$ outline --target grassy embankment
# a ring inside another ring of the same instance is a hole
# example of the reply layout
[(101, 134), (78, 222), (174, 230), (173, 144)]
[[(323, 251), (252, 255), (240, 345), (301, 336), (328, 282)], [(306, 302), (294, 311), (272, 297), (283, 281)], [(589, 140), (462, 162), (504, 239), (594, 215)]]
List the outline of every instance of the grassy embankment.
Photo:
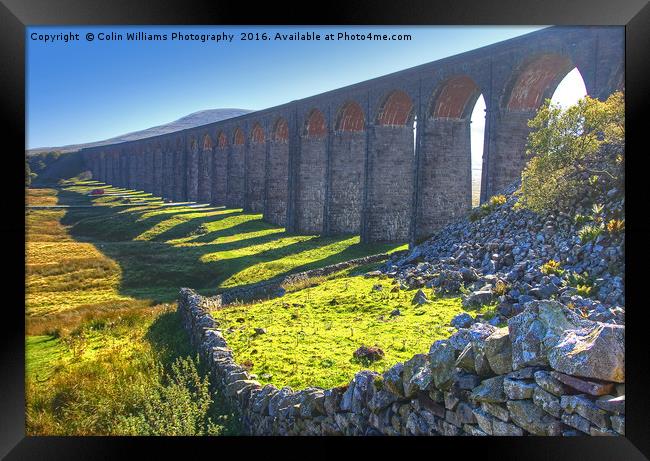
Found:
[(27, 210), (27, 339), (27, 368), (28, 434), (211, 433), (236, 433), (236, 423), (219, 401), (207, 406), (205, 383), (193, 373), (193, 365), (183, 358), (193, 356), (172, 306), (180, 286), (190, 286), (205, 294), (212, 294), (221, 288), (249, 284), (278, 275), (317, 267), (395, 248), (388, 245), (359, 245), (357, 237), (293, 236), (260, 220), (262, 216), (217, 208), (167, 207), (149, 194), (104, 186), (107, 192), (126, 195), (130, 198), (108, 195), (91, 199), (84, 194), (98, 185), (92, 181), (71, 183), (60, 189), (28, 189), (28, 204), (103, 205), (90, 208)]
[[(432, 342), (450, 335), (449, 323), (453, 316), (463, 311), (459, 298), (440, 298), (433, 295), (432, 290), (424, 289), (432, 302), (424, 305), (410, 304), (416, 290), (397, 290), (391, 280), (358, 275), (352, 270), (337, 274), (315, 286), (291, 291), (282, 297), (248, 305), (233, 305), (213, 313), (239, 363), (248, 366), (261, 382), (301, 389), (311, 386), (330, 387), (345, 384), (360, 370), (369, 369), (382, 372), (399, 361), (407, 360), (417, 353), (427, 353)], [(359, 362), (352, 355), (362, 345), (380, 347), (385, 354), (383, 359), (372, 363)], [(266, 334), (255, 334), (255, 328), (265, 328)], [(390, 316), (396, 308), (400, 311), (399, 315)]]

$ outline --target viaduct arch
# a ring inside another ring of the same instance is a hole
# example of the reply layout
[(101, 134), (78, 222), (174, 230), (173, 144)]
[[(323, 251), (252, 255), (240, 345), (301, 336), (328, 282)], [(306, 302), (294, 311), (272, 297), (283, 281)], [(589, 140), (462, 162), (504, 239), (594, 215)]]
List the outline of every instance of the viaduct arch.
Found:
[(482, 94), (486, 105), (481, 192), (481, 202), (486, 200), (518, 177), (525, 163), (524, 148), (529, 129), (526, 123), (569, 71), (578, 68), (590, 96), (604, 99), (624, 86), (624, 31), (621, 27), (591, 26), (587, 27), (551, 27), (519, 37), (300, 100), (199, 127), (141, 140), (84, 149), (82, 154), (93, 177), (116, 186), (134, 188), (177, 201), (199, 201), (263, 214), (263, 219), (295, 233), (360, 234), (363, 242), (422, 240), (471, 208), (470, 117), (477, 98)]

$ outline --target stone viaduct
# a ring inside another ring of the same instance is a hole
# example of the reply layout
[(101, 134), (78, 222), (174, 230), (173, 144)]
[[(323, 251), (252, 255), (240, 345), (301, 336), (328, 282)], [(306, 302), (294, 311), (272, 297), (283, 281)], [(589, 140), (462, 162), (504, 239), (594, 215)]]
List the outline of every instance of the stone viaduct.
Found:
[(360, 234), (363, 242), (398, 241), (417, 242), (471, 209), (470, 117), (476, 100), (483, 93), (486, 109), (481, 196), (482, 202), (517, 178), (524, 165), (527, 122), (568, 72), (576, 67), (582, 75), (588, 94), (603, 99), (624, 86), (624, 30), (620, 27), (551, 27), (498, 43), (318, 95), (203, 126), (140, 140), (91, 148), (81, 151), (92, 177), (116, 186), (143, 190), (173, 201), (199, 201), (263, 214), (264, 219), (293, 233)]

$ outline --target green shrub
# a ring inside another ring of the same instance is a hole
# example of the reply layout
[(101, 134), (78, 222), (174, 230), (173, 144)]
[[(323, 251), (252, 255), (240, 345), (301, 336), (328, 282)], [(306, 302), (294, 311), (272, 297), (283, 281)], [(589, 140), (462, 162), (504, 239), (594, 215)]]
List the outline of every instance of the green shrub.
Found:
[(506, 203), (506, 199), (505, 195), (495, 195), (490, 198), (488, 202), (491, 207), (494, 208), (498, 206), (502, 205)]
[[(622, 155), (625, 133), (624, 100), (622, 92), (613, 93), (605, 102), (587, 96), (574, 105), (565, 110), (547, 100), (532, 120), (528, 123), (532, 130), (528, 138), (526, 153), (532, 157), (522, 173), (522, 180), (520, 188), (517, 192), (519, 206), (538, 212), (567, 208), (585, 196), (585, 190), (596, 188), (601, 181), (623, 182), (623, 168)], [(600, 148), (606, 145), (611, 146), (614, 155), (607, 154)], [(584, 181), (589, 178), (599, 178)]]
[(589, 216), (584, 215), (580, 214), (576, 214), (574, 218), (574, 221), (576, 225), (581, 226), (591, 221), (591, 217)]
[(581, 296), (584, 297), (589, 297), (593, 291), (593, 287), (588, 285), (578, 285), (574, 288), (576, 288), (576, 293)]
[(602, 234), (603, 228), (598, 225), (586, 225), (578, 231), (578, 235), (580, 239), (583, 244), (594, 241), (596, 240), (598, 236)]
[(478, 220), (488, 215), (498, 206), (502, 205), (506, 203), (506, 197), (503, 195), (497, 195), (491, 197), (487, 202), (471, 210), (469, 217), (470, 221), (473, 222)]
[(499, 296), (505, 295), (509, 288), (508, 284), (502, 280), (498, 280), (493, 291), (494, 295)]
[(623, 232), (625, 228), (625, 224), (624, 220), (614, 219), (613, 219), (608, 222), (607, 223), (606, 227), (609, 233), (612, 234)]
[(550, 275), (562, 275), (565, 271), (559, 266), (561, 266), (560, 262), (554, 260), (550, 260), (543, 264), (540, 268), (541, 274)]
[(170, 373), (162, 373), (164, 378), (152, 385), (140, 387), (140, 406), (130, 416), (122, 417), (116, 432), (131, 435), (215, 435), (219, 433), (220, 427), (213, 423), (208, 413), (212, 403), (207, 375), (202, 378), (198, 372), (194, 361), (189, 358), (179, 358), (172, 364)]
[(585, 270), (583, 273), (570, 272), (566, 275), (564, 283), (567, 286), (573, 287), (580, 296), (587, 297), (591, 295), (593, 291), (595, 282), (593, 278)]

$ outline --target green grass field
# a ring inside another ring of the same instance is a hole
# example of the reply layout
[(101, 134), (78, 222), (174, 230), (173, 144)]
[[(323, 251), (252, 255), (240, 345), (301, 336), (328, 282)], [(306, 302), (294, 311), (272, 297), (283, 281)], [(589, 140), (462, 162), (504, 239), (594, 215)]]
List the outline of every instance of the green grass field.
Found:
[(85, 195), (100, 184), (92, 181), (69, 182), (56, 189), (28, 189), (26, 198), (29, 205), (71, 205), (79, 208), (27, 210), (26, 297), (27, 434), (34, 435), (131, 434), (237, 434), (237, 422), (218, 398), (210, 401), (201, 364), (196, 361), (175, 313), (175, 302), (180, 286), (191, 287), (208, 296), (228, 287), (243, 286), (276, 276), (327, 265), (366, 255), (403, 248), (398, 245), (360, 245), (358, 237), (290, 236), (281, 228), (264, 223), (259, 215), (213, 207), (197, 208), (187, 205), (164, 208), (160, 199), (141, 192), (101, 185), (109, 195), (92, 197)]
[[(301, 389), (312, 386), (327, 388), (345, 384), (360, 370), (369, 369), (382, 372), (398, 362), (408, 360), (416, 353), (427, 353), (431, 344), (436, 340), (449, 336), (451, 329), (449, 323), (453, 316), (463, 311), (460, 298), (439, 298), (434, 296), (431, 290), (424, 290), (432, 302), (424, 305), (410, 304), (416, 290), (396, 290), (390, 280), (351, 274), (347, 271), (335, 275), (319, 284), (289, 293), (282, 297), (248, 305), (233, 305), (214, 311), (213, 315), (234, 353), (238, 363), (247, 365), (260, 382)], [(353, 358), (353, 352), (362, 345), (380, 347), (385, 353), (384, 359), (371, 363), (361, 363)], [(266, 334), (255, 334), (256, 327), (266, 329)], [(390, 316), (395, 309), (399, 309), (400, 315)]]

